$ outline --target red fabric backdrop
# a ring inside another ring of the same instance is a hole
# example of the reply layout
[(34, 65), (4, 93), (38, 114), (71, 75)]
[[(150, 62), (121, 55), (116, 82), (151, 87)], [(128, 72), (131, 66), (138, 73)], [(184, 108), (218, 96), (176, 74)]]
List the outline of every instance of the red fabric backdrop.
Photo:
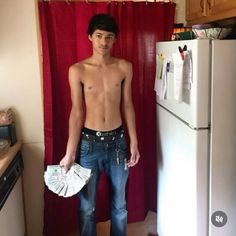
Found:
[[(64, 154), (68, 135), (68, 118), (71, 106), (68, 78), (68, 69), (70, 65), (84, 58), (88, 57), (91, 53), (91, 46), (87, 36), (87, 27), (90, 17), (96, 13), (109, 13), (115, 17), (120, 27), (120, 33), (114, 47), (114, 56), (126, 58), (133, 63), (133, 99), (135, 108), (137, 128), (141, 158), (140, 163), (135, 167), (130, 169), (130, 174), (127, 187), (128, 222), (143, 220), (148, 210), (156, 211), (157, 162), (156, 151), (156, 121), (154, 83), (155, 73), (155, 46), (156, 42), (170, 39), (174, 20), (175, 4), (171, 3), (121, 2), (95, 2), (91, 3), (81, 2), (51, 2), (39, 2), (39, 9), (42, 40), (43, 62), (44, 121), (45, 141), (45, 166), (51, 164), (57, 164)], [(67, 200), (57, 196), (45, 188), (44, 235), (49, 236), (55, 235), (64, 236), (75, 229), (77, 224), (77, 210), (78, 200), (75, 196)], [(108, 190), (104, 175), (98, 188), (97, 211), (97, 217), (98, 221), (109, 219)]]

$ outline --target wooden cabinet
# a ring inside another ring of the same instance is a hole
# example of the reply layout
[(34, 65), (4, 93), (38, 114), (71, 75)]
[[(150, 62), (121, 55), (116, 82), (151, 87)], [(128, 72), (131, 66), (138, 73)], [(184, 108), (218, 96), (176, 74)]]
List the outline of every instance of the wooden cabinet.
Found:
[(221, 20), (233, 17), (236, 17), (236, 0), (186, 0), (186, 19), (189, 24), (195, 24), (204, 23)]
[(186, 20), (189, 21), (194, 21), (205, 17), (207, 12), (206, 13), (207, 5), (207, 0), (186, 0)]

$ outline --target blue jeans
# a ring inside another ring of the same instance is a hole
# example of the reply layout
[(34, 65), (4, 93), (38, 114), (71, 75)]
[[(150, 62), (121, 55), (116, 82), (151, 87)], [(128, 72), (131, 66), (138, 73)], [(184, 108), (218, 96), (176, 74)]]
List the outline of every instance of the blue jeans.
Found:
[(82, 166), (92, 169), (92, 176), (89, 181), (79, 193), (80, 201), (79, 217), (80, 221), (80, 236), (96, 236), (96, 221), (95, 217), (96, 197), (97, 188), (101, 173), (105, 170), (109, 184), (111, 195), (111, 223), (110, 236), (126, 236), (127, 215), (125, 195), (125, 189), (128, 176), (128, 169), (126, 164), (128, 151), (126, 140), (123, 133), (116, 136), (114, 141), (94, 141), (82, 139), (80, 143), (77, 162)]

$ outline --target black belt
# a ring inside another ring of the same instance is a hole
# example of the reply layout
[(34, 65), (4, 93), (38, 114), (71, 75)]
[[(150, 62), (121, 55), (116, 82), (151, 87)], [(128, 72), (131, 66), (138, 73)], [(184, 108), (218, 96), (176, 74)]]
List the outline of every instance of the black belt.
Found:
[(123, 137), (124, 133), (124, 131), (123, 126), (121, 126), (116, 129), (109, 131), (97, 131), (86, 128), (85, 127), (82, 129), (81, 138), (86, 140), (95, 141), (112, 141), (119, 137)]

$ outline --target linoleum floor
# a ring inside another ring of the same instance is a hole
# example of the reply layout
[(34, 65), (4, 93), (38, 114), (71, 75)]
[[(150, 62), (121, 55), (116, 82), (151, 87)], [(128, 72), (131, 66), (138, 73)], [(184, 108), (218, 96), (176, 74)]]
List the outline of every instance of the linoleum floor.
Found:
[[(156, 224), (156, 213), (154, 212), (149, 211), (144, 221), (132, 223), (128, 224), (127, 229), (127, 236), (155, 236), (157, 235)], [(110, 221), (105, 221), (107, 222), (101, 222), (97, 224), (97, 236), (110, 236), (109, 233), (110, 225)], [(79, 235), (78, 232), (75, 232), (73, 233), (66, 236), (77, 236)]]

